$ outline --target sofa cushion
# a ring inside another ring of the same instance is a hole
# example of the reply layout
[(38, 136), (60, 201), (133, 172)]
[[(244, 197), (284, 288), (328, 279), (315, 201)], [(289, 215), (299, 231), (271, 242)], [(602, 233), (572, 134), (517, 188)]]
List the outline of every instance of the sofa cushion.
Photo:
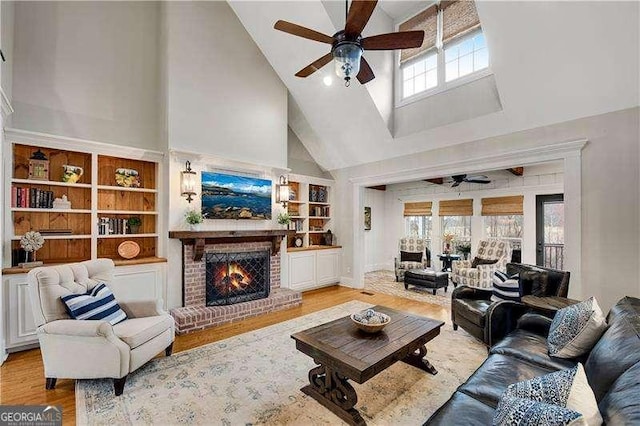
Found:
[(617, 379), (600, 402), (599, 407), (602, 414), (605, 424), (614, 425), (635, 425), (640, 424), (640, 399), (637, 394), (640, 390), (640, 361), (630, 368)]
[(489, 300), (455, 299), (456, 307), (456, 314), (465, 318), (469, 321), (481, 327), (484, 327), (486, 312), (492, 302)]
[(582, 414), (587, 425), (598, 426), (602, 425), (602, 420), (595, 397), (588, 383), (582, 364), (577, 364), (575, 367), (561, 370), (510, 385), (501, 398), (508, 396), (529, 399), (540, 402), (562, 406)]
[(558, 310), (551, 325), (548, 340), (549, 355), (562, 358), (574, 358), (589, 352), (604, 332), (607, 326), (606, 321), (595, 298), (591, 297), (583, 302)]
[(518, 398), (509, 396), (504, 396), (501, 400), (496, 410), (492, 424), (496, 426), (528, 425), (533, 426), (573, 426), (584, 425), (584, 419), (580, 413), (558, 405), (544, 403), (522, 398)]
[(60, 298), (67, 308), (69, 315), (73, 318), (79, 320), (102, 320), (114, 325), (127, 319), (127, 315), (121, 308), (110, 289), (104, 283), (100, 283), (85, 294), (69, 294)]
[(640, 315), (624, 315), (618, 312), (613, 319), (607, 330), (593, 348), (585, 364), (585, 371), (598, 401), (602, 398), (607, 391), (623, 372), (640, 361)]
[(156, 316), (129, 319), (114, 326), (113, 329), (114, 333), (128, 345), (132, 349), (133, 349), (149, 341), (166, 330), (171, 328), (173, 323), (173, 318), (168, 315), (160, 315)]
[(465, 426), (485, 426), (491, 424), (495, 409), (491, 406), (487, 405), (476, 399), (461, 392), (456, 391), (447, 403), (439, 408), (429, 419), (424, 425), (434, 426), (438, 425), (447, 426), (459, 424), (463, 418)]
[(508, 386), (519, 381), (527, 380), (537, 376), (544, 375), (554, 371), (535, 364), (529, 363), (520, 359), (503, 355), (495, 354), (487, 358), (474, 374), (462, 385), (457, 389), (460, 391), (479, 400), (488, 405), (496, 407), (501, 396)]
[(411, 252), (401, 251), (400, 254), (400, 261), (403, 262), (421, 262), (423, 256), (422, 252)]
[(496, 302), (504, 300), (516, 301), (520, 302), (522, 294), (521, 293), (520, 282), (518, 274), (510, 276), (500, 271), (496, 271), (493, 276), (492, 282), (493, 286), (492, 292), (491, 301)]
[(532, 332), (518, 329), (511, 333), (505, 338), (491, 348), (491, 354), (500, 354), (515, 357), (551, 370), (557, 370), (574, 367), (577, 363), (573, 360), (550, 357), (548, 354), (546, 338)]

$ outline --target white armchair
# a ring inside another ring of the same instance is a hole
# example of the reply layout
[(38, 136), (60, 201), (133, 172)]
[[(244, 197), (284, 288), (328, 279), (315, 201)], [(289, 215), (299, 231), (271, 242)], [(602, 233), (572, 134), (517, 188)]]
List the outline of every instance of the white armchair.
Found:
[(497, 262), (492, 264), (479, 264), (476, 268), (472, 268), (472, 260), (460, 260), (452, 262), (451, 280), (457, 285), (464, 285), (470, 287), (492, 289), (492, 280), (493, 274), (497, 271), (506, 271), (506, 264), (510, 262), (512, 250), (509, 242), (501, 240), (481, 240), (475, 257), (485, 260), (497, 260)]
[(114, 263), (109, 259), (99, 259), (73, 264), (36, 268), (28, 273), (28, 282), (33, 310), (44, 366), (47, 389), (53, 389), (58, 378), (78, 379), (113, 378), (115, 394), (122, 395), (127, 375), (144, 364), (164, 349), (167, 356), (171, 355), (175, 333), (174, 319), (162, 309), (162, 302), (158, 300), (129, 302), (117, 301), (129, 318), (113, 326), (109, 322), (100, 320), (71, 320), (61, 299), (64, 295), (85, 293), (103, 281), (108, 286), (113, 279)]
[[(427, 240), (425, 239), (412, 236), (405, 236), (399, 240), (399, 250), (398, 257), (394, 261), (394, 265), (396, 281), (403, 281), (405, 271), (413, 269), (425, 269), (431, 266), (431, 254), (429, 249), (427, 246)], [(401, 252), (405, 252), (417, 254), (421, 254), (420, 261), (403, 261), (401, 257)]]

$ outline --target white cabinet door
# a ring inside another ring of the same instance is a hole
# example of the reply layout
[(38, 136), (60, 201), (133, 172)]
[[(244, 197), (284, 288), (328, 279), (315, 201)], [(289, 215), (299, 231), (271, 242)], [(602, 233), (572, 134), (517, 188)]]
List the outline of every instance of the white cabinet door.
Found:
[(320, 285), (331, 284), (339, 282), (339, 270), (340, 250), (319, 250), (316, 255), (316, 274), (317, 284)]
[(7, 349), (11, 348), (33, 344), (38, 342), (35, 323), (33, 316), (26, 274), (20, 274), (5, 279), (9, 293), (8, 298), (8, 328)]
[(316, 256), (314, 251), (308, 251), (289, 254), (289, 288), (296, 290), (300, 290), (313, 287), (316, 283)]
[(164, 292), (164, 264), (153, 264), (115, 267), (114, 276), (114, 281), (109, 285), (117, 300), (125, 302), (133, 301), (162, 299), (166, 303), (166, 298)]

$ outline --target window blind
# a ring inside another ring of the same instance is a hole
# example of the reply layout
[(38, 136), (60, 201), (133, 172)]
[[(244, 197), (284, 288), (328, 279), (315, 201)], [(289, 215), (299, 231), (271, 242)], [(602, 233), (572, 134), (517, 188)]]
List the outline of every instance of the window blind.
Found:
[(436, 45), (437, 33), (437, 14), (438, 12), (437, 5), (433, 5), (420, 13), (399, 25), (399, 31), (406, 31), (423, 30), (425, 33), (424, 40), (422, 46), (418, 48), (406, 49), (401, 50), (400, 58), (400, 62), (403, 63), (431, 49)]
[(461, 199), (459, 200), (445, 200), (440, 202), (439, 207), (439, 216), (473, 216), (473, 199)]
[(523, 215), (523, 198), (522, 194), (517, 196), (496, 197), (490, 198), (482, 198), (482, 209), (481, 214), (484, 216), (498, 216), (519, 215)]
[(432, 216), (432, 202), (412, 202), (410, 203), (404, 203), (404, 217), (411, 216)]
[(480, 22), (474, 1), (459, 0), (454, 1), (442, 1), (440, 6), (442, 10), (442, 38), (443, 44), (451, 40), (456, 37), (476, 28), (480, 27)]

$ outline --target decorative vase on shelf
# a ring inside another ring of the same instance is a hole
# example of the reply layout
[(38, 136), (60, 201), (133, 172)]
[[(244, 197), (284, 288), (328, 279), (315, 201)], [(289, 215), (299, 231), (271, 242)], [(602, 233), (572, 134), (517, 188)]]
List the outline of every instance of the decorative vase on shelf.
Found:
[(189, 224), (189, 230), (192, 231), (199, 231), (200, 229), (200, 223), (196, 223), (198, 224)]

